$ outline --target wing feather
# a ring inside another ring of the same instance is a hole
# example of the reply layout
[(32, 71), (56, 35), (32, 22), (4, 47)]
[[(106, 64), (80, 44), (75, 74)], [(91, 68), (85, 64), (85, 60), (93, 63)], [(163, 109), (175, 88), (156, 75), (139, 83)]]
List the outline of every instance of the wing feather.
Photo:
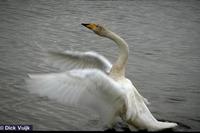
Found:
[(112, 66), (112, 64), (103, 56), (95, 52), (91, 51), (87, 52), (69, 51), (60, 52), (52, 51), (48, 51), (46, 55), (45, 61), (47, 58), (47, 62), (52, 64), (55, 67), (60, 68), (60, 69), (65, 71), (67, 70), (76, 69), (93, 68), (102, 70), (104, 72), (108, 73), (110, 70)]
[(82, 70), (81, 69), (77, 70), (73, 70), (63, 73), (40, 74), (29, 75), (29, 77), (26, 81), (27, 87), (31, 93), (39, 94), (41, 96), (46, 96), (52, 99), (55, 99), (60, 102), (70, 104), (76, 106), (88, 107), (99, 113), (101, 119), (103, 124), (108, 124), (114, 116), (116, 112), (120, 110), (124, 104), (124, 93), (123, 88), (101, 71), (96, 69), (86, 69)]

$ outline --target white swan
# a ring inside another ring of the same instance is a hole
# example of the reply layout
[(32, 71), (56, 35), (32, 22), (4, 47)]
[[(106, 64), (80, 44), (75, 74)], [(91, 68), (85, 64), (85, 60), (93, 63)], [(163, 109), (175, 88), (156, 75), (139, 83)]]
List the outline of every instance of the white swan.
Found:
[(120, 37), (106, 28), (100, 25), (96, 24), (81, 24), (93, 31), (99, 36), (106, 37), (114, 41), (118, 46), (120, 50), (119, 56), (117, 60), (113, 65), (104, 57), (94, 52), (76, 52), (72, 51), (58, 52), (48, 52), (48, 59), (52, 61), (53, 65), (59, 67), (66, 72), (61, 73), (39, 74), (30, 74), (29, 76), (30, 78), (26, 80), (29, 89), (31, 93), (36, 93), (42, 96), (47, 96), (50, 98), (58, 100), (59, 102), (71, 104), (77, 106), (88, 107), (94, 110), (100, 114), (101, 121), (104, 126), (112, 127), (115, 122), (115, 119), (119, 116), (129, 124), (137, 128), (138, 129), (142, 129), (150, 131), (156, 131), (174, 127), (178, 124), (170, 122), (161, 122), (156, 120), (151, 113), (145, 104), (145, 99), (138, 92), (130, 80), (125, 77), (125, 69), (128, 57), (128, 53), (129, 51), (127, 43)]

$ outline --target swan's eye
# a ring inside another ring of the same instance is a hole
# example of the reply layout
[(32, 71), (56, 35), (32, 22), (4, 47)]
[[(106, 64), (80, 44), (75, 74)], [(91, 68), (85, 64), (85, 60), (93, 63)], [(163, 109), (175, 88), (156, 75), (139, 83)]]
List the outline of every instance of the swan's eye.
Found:
[(100, 26), (98, 25), (96, 25), (96, 29), (99, 30), (100, 30)]
[(102, 31), (102, 27), (98, 25), (97, 24), (96, 28), (99, 32)]

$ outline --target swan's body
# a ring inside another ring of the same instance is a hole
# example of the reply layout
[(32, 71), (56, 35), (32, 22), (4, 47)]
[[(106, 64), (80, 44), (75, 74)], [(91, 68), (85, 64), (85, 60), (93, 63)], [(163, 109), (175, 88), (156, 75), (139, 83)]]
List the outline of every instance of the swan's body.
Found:
[(55, 99), (61, 102), (75, 105), (80, 106), (88, 107), (98, 112), (100, 116), (103, 125), (109, 127), (113, 126), (116, 117), (120, 116), (123, 120), (127, 121), (130, 125), (134, 126), (139, 129), (146, 129), (149, 131), (156, 131), (177, 126), (177, 123), (165, 122), (160, 122), (155, 119), (149, 110), (146, 105), (146, 99), (141, 96), (130, 80), (125, 77), (125, 69), (128, 57), (128, 51), (129, 51), (127, 43), (120, 37), (114, 33), (103, 27), (95, 24), (82, 24), (92, 30), (97, 34), (101, 36), (109, 38), (115, 42), (118, 46), (120, 50), (119, 56), (117, 60), (113, 65), (104, 57), (94, 52), (80, 52), (66, 51), (61, 53), (57, 52), (52, 52), (48, 54), (48, 59), (54, 63), (52, 64), (67, 72), (60, 73), (42, 74), (38, 74), (28, 75), (31, 77), (27, 81), (27, 85), (31, 92), (39, 94), (42, 96), (47, 96), (50, 98)]

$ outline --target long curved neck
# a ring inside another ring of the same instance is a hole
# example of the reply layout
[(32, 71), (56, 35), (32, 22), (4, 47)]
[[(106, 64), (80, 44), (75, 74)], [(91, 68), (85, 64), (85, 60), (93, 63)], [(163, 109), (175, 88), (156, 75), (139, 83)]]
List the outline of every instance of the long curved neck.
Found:
[(119, 50), (119, 55), (117, 60), (116, 61), (113, 65), (111, 69), (110, 75), (113, 76), (118, 77), (125, 76), (125, 69), (128, 58), (128, 54), (129, 50), (128, 45), (122, 38), (113, 32), (109, 31), (107, 35), (105, 36), (107, 37), (115, 42), (118, 46), (120, 51)]

